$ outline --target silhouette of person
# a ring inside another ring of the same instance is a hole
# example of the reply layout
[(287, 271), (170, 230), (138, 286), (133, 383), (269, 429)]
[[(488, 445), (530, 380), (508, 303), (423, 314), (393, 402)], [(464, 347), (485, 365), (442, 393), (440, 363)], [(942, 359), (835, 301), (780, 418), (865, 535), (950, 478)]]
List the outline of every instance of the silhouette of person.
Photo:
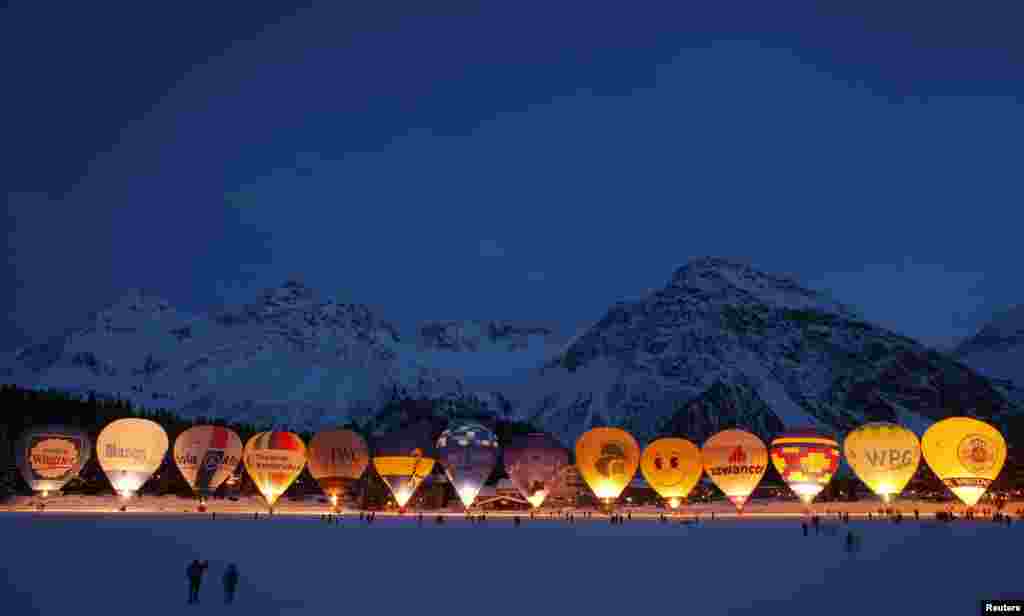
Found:
[(193, 560), (186, 570), (187, 576), (189, 583), (189, 599), (188, 604), (199, 603), (199, 593), (202, 577), (209, 564), (205, 561)]
[(239, 580), (239, 574), (237, 566), (234, 564), (230, 564), (225, 572), (223, 578), (223, 582), (225, 594), (225, 603), (229, 604), (233, 603)]

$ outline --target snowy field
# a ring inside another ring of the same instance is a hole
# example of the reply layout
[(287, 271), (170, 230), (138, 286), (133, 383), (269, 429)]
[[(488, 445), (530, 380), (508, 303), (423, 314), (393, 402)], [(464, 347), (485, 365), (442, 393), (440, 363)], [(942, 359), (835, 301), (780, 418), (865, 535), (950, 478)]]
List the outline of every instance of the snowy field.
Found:
[[(638, 520), (612, 527), (606, 519), (589, 521), (527, 520), (517, 529), (507, 517), (476, 524), (453, 518), (440, 527), (429, 517), (420, 529), (415, 519), (382, 517), (369, 527), (352, 518), (331, 526), (315, 518), (284, 516), (266, 519), (135, 514), (107, 515), (0, 513), (1, 614), (12, 616), (73, 613), (170, 615), (238, 613), (253, 616), (280, 614), (775, 614), (798, 615), (978, 614), (980, 598), (1024, 598), (1021, 563), (1024, 522), (1007, 527), (987, 522), (853, 522), (848, 526), (829, 521), (830, 532), (802, 537), (798, 521), (704, 521), (697, 525)], [(187, 605), (186, 564), (196, 557), (211, 562), (198, 605)], [(220, 578), (228, 562), (238, 563), (242, 577), (235, 605), (223, 606)], [(862, 535), (862, 551), (850, 556), (841, 545), (847, 527)]]

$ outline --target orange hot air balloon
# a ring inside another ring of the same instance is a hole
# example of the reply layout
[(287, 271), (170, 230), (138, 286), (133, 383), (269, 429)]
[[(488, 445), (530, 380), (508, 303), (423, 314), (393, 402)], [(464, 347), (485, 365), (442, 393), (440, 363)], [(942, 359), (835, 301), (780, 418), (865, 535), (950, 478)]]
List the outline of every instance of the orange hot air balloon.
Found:
[(246, 469), (271, 509), (280, 497), (300, 474), (306, 463), (306, 447), (299, 435), (289, 432), (270, 431), (259, 433), (250, 438), (245, 447), (243, 455)]
[(768, 452), (764, 443), (754, 434), (739, 429), (728, 429), (715, 434), (706, 441), (701, 451), (704, 468), (711, 479), (740, 512), (767, 470)]
[(1007, 456), (1007, 448), (1005, 440), (998, 430), (985, 422), (967, 417), (951, 417), (933, 424), (924, 434), (921, 440), (923, 455), (928, 465), (950, 490), (969, 507), (974, 507), (1001, 471)]
[(243, 447), (240, 439), (234, 431), (222, 426), (201, 425), (192, 427), (179, 435), (174, 444), (174, 459), (182, 475), (201, 500), (213, 493), (235, 470), (241, 460)]
[(771, 446), (771, 459), (776, 469), (792, 490), (805, 505), (809, 505), (831, 480), (838, 468), (840, 460), (839, 444), (833, 439), (812, 428), (804, 428), (788, 432), (773, 440)]
[(590, 430), (579, 437), (576, 444), (576, 464), (584, 480), (605, 507), (610, 507), (633, 478), (639, 464), (640, 448), (637, 442), (629, 433), (617, 428), (598, 427)]
[(695, 486), (703, 473), (703, 469), (700, 451), (696, 445), (686, 439), (678, 438), (664, 438), (653, 441), (645, 448), (641, 457), (640, 469), (647, 482), (658, 494), (664, 498), (672, 509), (676, 509)]
[(363, 474), (369, 463), (369, 449), (363, 437), (350, 430), (339, 429), (320, 432), (315, 435), (309, 445), (309, 466), (311, 473), (331, 500), (333, 506), (337, 507), (340, 497), (353, 494), (356, 483)]

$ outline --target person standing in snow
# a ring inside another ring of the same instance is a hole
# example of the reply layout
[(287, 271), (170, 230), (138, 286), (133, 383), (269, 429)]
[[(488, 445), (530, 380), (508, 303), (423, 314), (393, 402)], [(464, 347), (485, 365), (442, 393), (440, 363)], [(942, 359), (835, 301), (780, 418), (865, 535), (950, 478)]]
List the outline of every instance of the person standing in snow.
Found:
[(230, 564), (225, 572), (223, 578), (223, 582), (225, 594), (225, 604), (229, 604), (233, 603), (234, 597), (240, 577), (236, 564)]
[(804, 537), (808, 536), (808, 526), (806, 522), (805, 521), (801, 523), (801, 524), (803, 535)]
[(852, 554), (855, 550), (856, 540), (852, 531), (848, 531), (845, 542), (845, 550), (848, 554)]
[(193, 604), (199, 602), (199, 591), (203, 575), (209, 564), (205, 561), (201, 562), (195, 559), (189, 566), (186, 571), (190, 590), (188, 603)]

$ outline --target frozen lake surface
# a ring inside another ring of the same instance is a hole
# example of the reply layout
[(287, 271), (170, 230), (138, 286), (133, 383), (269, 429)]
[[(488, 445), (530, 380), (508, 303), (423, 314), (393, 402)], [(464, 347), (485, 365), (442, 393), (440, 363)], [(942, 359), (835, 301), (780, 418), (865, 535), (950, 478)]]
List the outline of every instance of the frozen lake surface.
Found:
[[(717, 520), (689, 526), (637, 520), (613, 527), (606, 520), (580, 521), (527, 520), (517, 529), (509, 519), (494, 518), (480, 525), (453, 518), (440, 527), (428, 517), (420, 529), (415, 520), (381, 517), (370, 527), (350, 518), (333, 526), (316, 519), (282, 516), (271, 519), (117, 514), (100, 515), (8, 513), (0, 515), (2, 613), (11, 615), (92, 613), (161, 615), (238, 613), (253, 616), (280, 614), (702, 614), (870, 615), (898, 614), (977, 614), (981, 598), (1024, 598), (1021, 549), (1024, 545), (1024, 522), (1009, 528), (989, 522), (853, 522), (837, 526), (835, 533), (803, 538), (798, 521)], [(186, 566), (194, 557), (210, 561), (198, 605), (187, 605)], [(221, 576), (228, 562), (238, 563), (242, 579), (234, 606), (223, 605)], [(861, 552), (845, 554), (842, 544), (848, 527), (863, 538)]]

